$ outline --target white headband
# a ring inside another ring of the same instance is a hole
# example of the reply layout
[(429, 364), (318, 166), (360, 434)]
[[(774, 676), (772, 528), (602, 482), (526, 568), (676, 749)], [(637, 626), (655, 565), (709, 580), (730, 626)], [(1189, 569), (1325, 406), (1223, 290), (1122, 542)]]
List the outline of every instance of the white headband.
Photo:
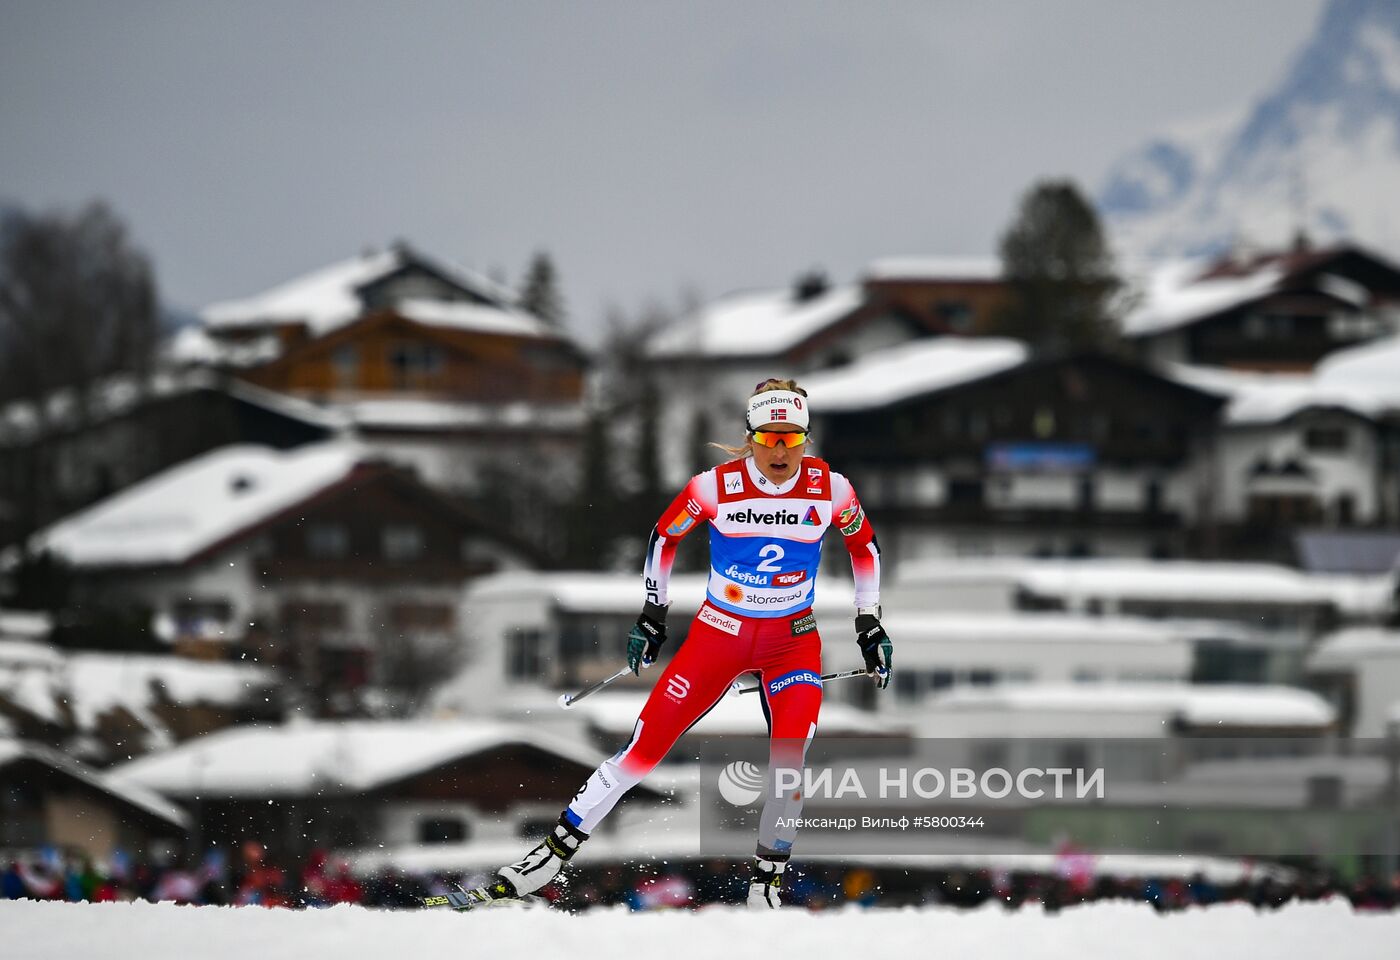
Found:
[(806, 430), (809, 425), (809, 413), (806, 400), (797, 393), (783, 390), (761, 392), (750, 398), (747, 409), (746, 420), (749, 430), (776, 423), (792, 424)]

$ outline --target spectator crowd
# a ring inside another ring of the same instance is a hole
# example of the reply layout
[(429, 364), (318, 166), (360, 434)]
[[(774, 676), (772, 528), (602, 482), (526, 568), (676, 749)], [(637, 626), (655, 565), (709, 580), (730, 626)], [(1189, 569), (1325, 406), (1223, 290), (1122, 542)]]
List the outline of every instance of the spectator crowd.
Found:
[[(1275, 909), (1291, 902), (1342, 898), (1358, 910), (1393, 910), (1400, 906), (1400, 872), (1389, 878), (1372, 875), (1351, 883), (1327, 872), (1292, 871), (1286, 880), (1275, 870), (1229, 882), (1216, 882), (1200, 874), (1191, 877), (1123, 876), (1083, 869), (1048, 873), (1001, 870), (876, 868), (832, 863), (795, 863), (785, 878), (784, 901), (813, 911), (854, 904), (863, 907), (942, 905), (968, 909), (995, 902), (1010, 910), (1038, 904), (1046, 912), (1102, 900), (1140, 901), (1162, 912), (1240, 902), (1262, 909)], [(0, 898), (105, 902), (139, 900), (193, 904), (313, 908), (345, 903), (381, 908), (415, 908), (423, 896), (482, 882), (485, 875), (414, 874), (388, 870), (361, 876), (346, 861), (316, 849), (296, 868), (272, 861), (260, 844), (249, 842), (232, 856), (215, 848), (197, 863), (139, 862), (119, 852), (101, 863), (49, 849), (0, 861)], [(572, 876), (545, 889), (545, 897), (570, 912), (620, 904), (634, 910), (683, 909), (743, 902), (747, 889), (747, 864), (724, 859), (679, 862), (582, 865)]]

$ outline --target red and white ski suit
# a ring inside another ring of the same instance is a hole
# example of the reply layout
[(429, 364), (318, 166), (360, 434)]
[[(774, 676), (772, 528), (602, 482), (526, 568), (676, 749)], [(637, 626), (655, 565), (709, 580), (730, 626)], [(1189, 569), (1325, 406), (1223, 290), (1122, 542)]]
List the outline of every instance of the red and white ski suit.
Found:
[[(804, 457), (795, 475), (781, 486), (764, 477), (750, 458), (735, 460), (693, 477), (652, 530), (644, 573), (649, 600), (665, 606), (676, 544), (704, 521), (710, 524), (711, 559), (707, 595), (683, 644), (663, 670), (639, 716), (629, 742), (599, 767), (565, 809), (565, 818), (586, 833), (593, 830), (620, 798), (658, 764), (677, 739), (719, 702), (737, 676), (758, 672), (761, 702), (773, 744), (788, 743), (787, 753), (770, 756), (770, 765), (800, 767), (805, 748), (815, 732), (821, 700), (821, 641), (811, 609), (823, 535), (832, 524), (839, 528), (852, 561), (857, 609), (879, 603), (879, 551), (875, 536), (849, 481), (818, 458)], [(785, 855), (793, 838), (760, 830), (759, 854)]]

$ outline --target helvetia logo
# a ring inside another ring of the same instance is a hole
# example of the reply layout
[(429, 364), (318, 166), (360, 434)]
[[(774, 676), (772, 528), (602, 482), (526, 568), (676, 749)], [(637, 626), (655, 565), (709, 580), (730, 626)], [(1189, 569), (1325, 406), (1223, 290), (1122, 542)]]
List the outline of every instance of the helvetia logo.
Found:
[(800, 517), (794, 512), (781, 510), (770, 513), (759, 513), (748, 507), (747, 509), (726, 514), (726, 520), (730, 522), (760, 524), (783, 525), (794, 525), (800, 523)]
[(756, 803), (763, 793), (764, 775), (756, 765), (747, 761), (734, 761), (723, 768), (719, 774), (718, 785), (721, 796), (732, 805), (738, 807), (747, 807)]

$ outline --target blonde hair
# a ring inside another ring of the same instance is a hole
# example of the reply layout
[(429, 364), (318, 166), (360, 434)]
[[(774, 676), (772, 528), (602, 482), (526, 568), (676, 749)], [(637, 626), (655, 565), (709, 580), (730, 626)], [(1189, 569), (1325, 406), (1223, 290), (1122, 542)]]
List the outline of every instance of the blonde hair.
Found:
[[(795, 393), (805, 398), (807, 394), (805, 390), (797, 384), (795, 380), (770, 378), (759, 383), (755, 388), (748, 399), (765, 392), (776, 391), (787, 391)], [(708, 445), (722, 450), (733, 456), (752, 456), (752, 450), (746, 439), (738, 446), (731, 446), (723, 443), (711, 441)]]

